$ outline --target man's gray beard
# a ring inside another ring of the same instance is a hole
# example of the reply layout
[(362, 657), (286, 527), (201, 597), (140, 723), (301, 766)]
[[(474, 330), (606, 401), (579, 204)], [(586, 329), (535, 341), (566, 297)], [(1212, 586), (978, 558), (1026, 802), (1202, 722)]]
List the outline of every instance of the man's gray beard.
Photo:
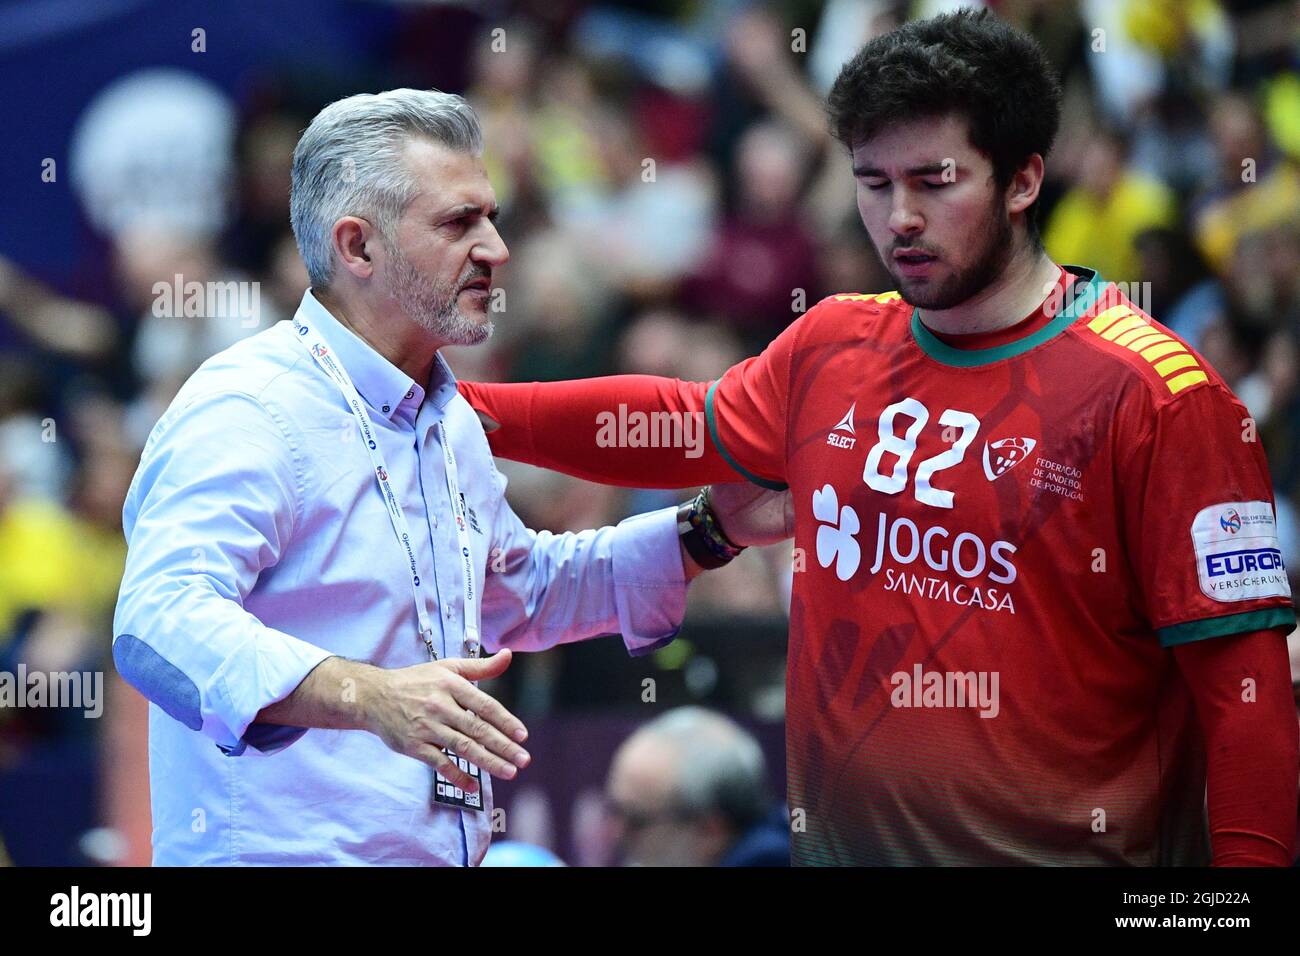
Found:
[(391, 295), (406, 315), (439, 340), (449, 345), (477, 345), (485, 341), (491, 336), (494, 327), (492, 322), (474, 323), (464, 316), (458, 305), (458, 289), (448, 284), (431, 281), (421, 273), (395, 247), (391, 247), (390, 277)]
[(978, 259), (971, 266), (955, 275), (937, 287), (932, 286), (923, 290), (908, 290), (906, 278), (891, 274), (897, 285), (901, 298), (914, 307), (935, 311), (941, 311), (960, 305), (988, 287), (1005, 269), (1011, 258), (1013, 235), (1009, 217), (998, 198), (993, 209), (993, 224), (987, 242)]

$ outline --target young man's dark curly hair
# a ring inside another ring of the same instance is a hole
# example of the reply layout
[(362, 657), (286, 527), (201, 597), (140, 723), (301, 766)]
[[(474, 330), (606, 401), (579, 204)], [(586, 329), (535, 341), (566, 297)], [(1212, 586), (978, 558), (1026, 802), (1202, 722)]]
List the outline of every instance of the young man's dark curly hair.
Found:
[[(1059, 127), (1061, 92), (1057, 77), (1037, 41), (986, 11), (965, 10), (911, 22), (868, 43), (843, 67), (830, 92), (827, 105), (832, 133), (850, 150), (895, 122), (953, 114), (967, 118), (971, 144), (990, 158), (999, 190), (1008, 186), (1015, 171), (1035, 152), (1046, 158)], [(1033, 230), (1037, 201), (1028, 218)]]

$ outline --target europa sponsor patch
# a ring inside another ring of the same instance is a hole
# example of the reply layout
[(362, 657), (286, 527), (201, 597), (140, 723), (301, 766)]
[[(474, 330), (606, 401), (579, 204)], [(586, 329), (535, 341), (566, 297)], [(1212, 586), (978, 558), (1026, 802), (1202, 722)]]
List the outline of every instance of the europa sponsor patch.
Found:
[(1276, 531), (1276, 521), (1271, 503), (1264, 501), (1221, 503), (1201, 510), (1192, 523), (1192, 535), (1201, 590), (1211, 599), (1222, 602), (1233, 602), (1269, 597), (1290, 597), (1290, 589)]

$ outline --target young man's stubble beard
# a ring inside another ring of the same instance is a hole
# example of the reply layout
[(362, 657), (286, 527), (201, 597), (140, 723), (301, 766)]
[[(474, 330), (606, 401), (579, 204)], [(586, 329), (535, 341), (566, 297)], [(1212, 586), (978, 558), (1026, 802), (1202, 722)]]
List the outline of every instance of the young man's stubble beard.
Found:
[(987, 239), (975, 261), (937, 286), (909, 288), (910, 279), (893, 274), (891, 253), (885, 264), (896, 284), (903, 300), (914, 307), (938, 311), (955, 307), (976, 295), (992, 283), (1006, 268), (1011, 259), (1013, 235), (1010, 219), (1001, 196), (995, 193), (987, 218), (989, 225), (985, 232)]
[(476, 345), (486, 341), (492, 334), (494, 327), (491, 321), (475, 322), (466, 317), (461, 311), (458, 303), (459, 287), (429, 280), (404, 256), (396, 243), (385, 243), (390, 253), (389, 275), (390, 295), (410, 318), (441, 341), (449, 345)]

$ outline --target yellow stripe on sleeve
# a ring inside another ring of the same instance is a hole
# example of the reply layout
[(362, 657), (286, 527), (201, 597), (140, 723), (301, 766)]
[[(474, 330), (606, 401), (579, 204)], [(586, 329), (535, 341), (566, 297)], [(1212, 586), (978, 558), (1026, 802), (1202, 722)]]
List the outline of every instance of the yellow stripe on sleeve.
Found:
[(1188, 353), (1174, 355), (1153, 364), (1157, 372), (1163, 377), (1169, 376), (1171, 372), (1190, 367), (1199, 368), (1196, 357)]
[(1187, 352), (1186, 347), (1179, 342), (1171, 340), (1150, 347), (1141, 352), (1142, 357), (1148, 361), (1153, 363), (1158, 359), (1175, 352)]
[(1130, 330), (1144, 330), (1149, 327), (1143, 318), (1136, 315), (1130, 315), (1115, 322), (1100, 333), (1102, 338), (1114, 342), (1118, 336)]
[(1133, 314), (1127, 306), (1121, 305), (1116, 305), (1100, 313), (1089, 322), (1089, 328), (1096, 332), (1100, 333), (1118, 319)]
[(1145, 325), (1125, 332), (1115, 338), (1116, 345), (1130, 346), (1132, 342), (1142, 338), (1149, 337), (1152, 331), (1149, 326)]
[(1172, 341), (1171, 337), (1157, 330), (1149, 330), (1148, 334), (1129, 340), (1126, 344), (1129, 349), (1135, 352), (1140, 352), (1149, 347), (1162, 342)]
[(1166, 382), (1172, 394), (1176, 394), (1182, 390), (1198, 383), (1208, 381), (1208, 375), (1203, 371), (1198, 370), (1196, 371), (1188, 371), (1167, 380)]

